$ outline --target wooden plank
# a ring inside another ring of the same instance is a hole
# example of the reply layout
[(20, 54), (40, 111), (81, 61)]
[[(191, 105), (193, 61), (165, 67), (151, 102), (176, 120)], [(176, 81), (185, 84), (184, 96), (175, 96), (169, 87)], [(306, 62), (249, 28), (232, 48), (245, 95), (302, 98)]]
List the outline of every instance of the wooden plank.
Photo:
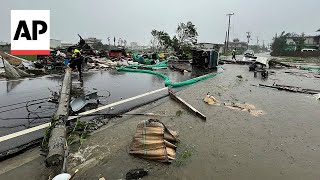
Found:
[(193, 113), (205, 121), (206, 121), (206, 116), (204, 115), (191, 105), (181, 98), (177, 96), (170, 90), (169, 89), (169, 94), (171, 98), (180, 103), (186, 107)]

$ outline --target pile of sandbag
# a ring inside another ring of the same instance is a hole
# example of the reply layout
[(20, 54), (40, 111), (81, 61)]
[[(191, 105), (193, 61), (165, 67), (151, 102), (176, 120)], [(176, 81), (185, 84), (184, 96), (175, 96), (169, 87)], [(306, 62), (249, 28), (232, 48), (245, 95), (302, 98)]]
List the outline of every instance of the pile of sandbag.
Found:
[(130, 154), (135, 155), (139, 157), (151, 160), (162, 162), (171, 162), (175, 159), (176, 155), (176, 147), (174, 143), (178, 142), (177, 136), (177, 132), (167, 129), (163, 123), (158, 120), (154, 119), (150, 119), (141, 122), (137, 126), (136, 132), (130, 146)]

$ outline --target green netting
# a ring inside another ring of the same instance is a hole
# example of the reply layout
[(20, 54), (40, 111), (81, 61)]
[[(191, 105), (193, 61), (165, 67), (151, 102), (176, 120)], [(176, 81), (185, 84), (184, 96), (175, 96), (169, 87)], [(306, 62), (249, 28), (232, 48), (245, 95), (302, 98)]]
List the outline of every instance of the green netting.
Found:
[(217, 74), (221, 74), (219, 73), (211, 73), (209, 74), (195, 78), (188, 80), (177, 83), (174, 83), (169, 86), (175, 87), (179, 87), (187, 85), (193, 84), (200, 81), (216, 76)]
[(165, 60), (157, 64), (152, 65), (148, 65), (144, 66), (146, 65), (136, 64), (130, 64), (127, 60), (127, 62), (129, 65), (125, 67), (129, 68), (138, 67), (143, 67), (155, 69), (160, 69), (167, 66), (168, 61), (169, 62), (168, 60)]
[(141, 56), (138, 55), (138, 53), (134, 53), (133, 55), (132, 53), (132, 58), (133, 60), (142, 64), (152, 65), (151, 64), (155, 62), (151, 59), (145, 59)]
[(165, 60), (161, 62), (153, 65), (144, 66), (144, 67), (151, 68), (159, 68), (166, 67), (168, 62), (168, 60)]
[(213, 73), (202, 76), (188, 80), (177, 83), (172, 83), (169, 77), (163, 74), (156, 72), (148, 70), (134, 69), (123, 67), (121, 68), (119, 68), (118, 71), (132, 72), (137, 73), (146, 73), (156, 75), (163, 78), (165, 81), (165, 86), (178, 87), (179, 87), (196, 83), (197, 82), (216, 76), (216, 75), (220, 73)]
[(319, 70), (320, 72), (320, 67), (300, 67), (300, 69), (305, 70)]

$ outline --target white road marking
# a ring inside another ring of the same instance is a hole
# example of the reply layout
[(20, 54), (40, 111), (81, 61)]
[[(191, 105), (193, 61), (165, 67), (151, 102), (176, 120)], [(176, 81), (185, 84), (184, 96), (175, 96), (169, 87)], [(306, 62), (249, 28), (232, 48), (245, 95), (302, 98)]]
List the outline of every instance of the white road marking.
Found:
[[(141, 98), (149, 95), (154, 94), (161, 91), (169, 89), (166, 87), (164, 88), (149, 92), (136, 96), (126, 99), (110, 104), (100, 107), (96, 109), (88, 110), (90, 111), (83, 112), (78, 115), (80, 116), (70, 116), (67, 120), (71, 120), (83, 115), (91, 114), (105, 109), (119, 105), (127, 102)], [(7, 135), (0, 137), (0, 142), (1, 142), (18, 137), (35, 131), (49, 127), (51, 123), (47, 123), (27, 129), (17, 132)]]

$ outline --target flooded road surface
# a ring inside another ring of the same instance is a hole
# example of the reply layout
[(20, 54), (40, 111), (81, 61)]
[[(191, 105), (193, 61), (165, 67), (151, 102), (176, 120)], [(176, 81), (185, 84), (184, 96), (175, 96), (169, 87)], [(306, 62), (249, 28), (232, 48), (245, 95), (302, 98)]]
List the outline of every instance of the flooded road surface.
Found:
[[(51, 95), (51, 91), (59, 92), (63, 76), (56, 75), (52, 76), (43, 76), (45, 77), (21, 79), (8, 81), (4, 80), (0, 80), (0, 136), (1, 136), (28, 128), (51, 121), (49, 117), (54, 114), (57, 105), (47, 102), (47, 98)], [(77, 74), (73, 74), (73, 87), (78, 88), (83, 87), (82, 93), (86, 94), (92, 92), (98, 92), (98, 96), (108, 96), (110, 91), (110, 97), (101, 97), (101, 104), (108, 104), (141, 94), (164, 87), (164, 80), (161, 78), (153, 75), (140, 73), (134, 73), (118, 72), (114, 70), (108, 71), (90, 71), (84, 73), (84, 80), (83, 84), (77, 81)], [(192, 76), (188, 73), (184, 75), (180, 73), (167, 70), (161, 70), (158, 72), (166, 73), (174, 83), (189, 79)], [(13, 119), (15, 118), (30, 118), (28, 119)], [(41, 116), (41, 119), (33, 119)], [(27, 104), (26, 101), (32, 101)], [(28, 106), (28, 110), (26, 109), (26, 105)]]
[[(128, 155), (128, 150), (138, 123), (148, 118), (135, 116), (129, 119), (117, 120), (114, 126), (105, 129), (92, 135), (82, 146), (80, 154), (89, 163), (95, 158), (95, 166), (83, 170), (75, 179), (96, 179), (100, 176), (110, 179), (123, 179), (128, 171), (135, 168), (147, 168), (150, 174), (143, 179), (261, 179), (265, 180), (272, 179), (318, 179), (320, 175), (319, 167), (320, 135), (320, 101), (315, 99), (312, 95), (275, 90), (277, 89), (256, 87), (251, 85), (266, 84), (270, 85), (274, 83), (295, 86), (312, 89), (320, 89), (320, 78), (299, 76), (286, 73), (287, 69), (276, 70), (268, 79), (254, 78), (253, 73), (248, 71), (248, 66), (223, 64), (225, 70), (222, 74), (196, 84), (178, 92), (179, 96), (208, 117), (206, 123), (190, 113), (177, 103), (168, 99), (164, 99), (162, 104), (150, 105), (139, 110), (143, 112), (174, 114), (180, 110), (184, 112), (178, 117), (158, 117), (168, 128), (178, 131), (180, 140), (177, 151), (177, 159), (171, 164), (158, 163)], [(258, 117), (253, 116), (249, 113), (223, 107), (223, 102), (245, 102), (254, 105), (258, 110), (262, 110), (266, 113)], [(203, 102), (203, 97), (209, 92), (220, 102), (220, 106), (210, 106)], [(74, 156), (70, 155), (70, 165), (75, 162), (80, 164)], [(308, 71), (297, 70), (301, 73), (312, 73)], [(237, 78), (239, 74), (243, 78)]]

